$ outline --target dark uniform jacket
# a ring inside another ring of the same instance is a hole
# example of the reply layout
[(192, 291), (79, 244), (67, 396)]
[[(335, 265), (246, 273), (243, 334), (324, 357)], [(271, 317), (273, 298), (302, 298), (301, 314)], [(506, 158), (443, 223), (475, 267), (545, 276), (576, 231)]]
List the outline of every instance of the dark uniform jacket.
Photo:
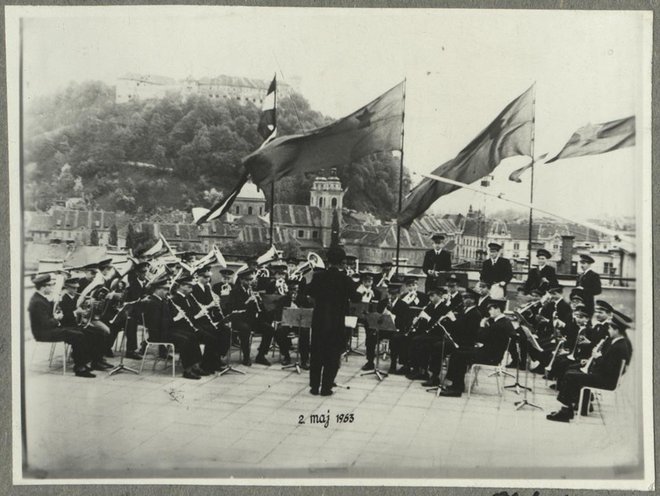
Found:
[[(532, 268), (528, 273), (527, 279), (522, 288), (525, 294), (534, 289), (539, 289), (543, 290), (549, 286), (554, 286), (558, 284), (556, 273), (554, 267), (546, 265), (542, 268)], [(547, 282), (541, 280), (545, 278)]]
[(189, 324), (195, 322), (195, 315), (200, 312), (200, 308), (190, 297), (176, 291), (171, 297), (171, 302), (173, 306), (173, 319), (177, 317), (178, 311), (177, 306), (182, 310), (190, 322), (190, 323), (184, 318), (182, 318), (173, 322), (173, 328), (182, 330), (193, 331), (196, 329)]
[(422, 307), (426, 306), (429, 302), (428, 296), (424, 293), (420, 291), (416, 291), (415, 297), (408, 298), (409, 293), (401, 294), (401, 298), (404, 302), (410, 306)]
[(491, 319), (487, 320), (489, 325), (480, 329), (477, 338), (477, 342), (483, 343), (483, 347), (479, 348), (477, 352), (477, 362), (494, 363), (499, 363), (503, 357), (509, 339), (517, 334), (511, 323), (506, 317), (502, 316), (496, 320)]
[(425, 286), (427, 291), (435, 287), (436, 286), (437, 278), (429, 275), (429, 271), (451, 271), (451, 252), (442, 249), (438, 254), (432, 249), (426, 252), (424, 258), (422, 268), (427, 277)]
[(254, 301), (246, 302), (250, 297), (250, 292), (242, 287), (240, 282), (233, 287), (229, 297), (229, 308), (231, 312), (241, 312), (236, 314), (234, 318), (244, 320), (249, 323), (255, 321), (259, 314), (256, 303)]
[(606, 320), (606, 322), (598, 322), (590, 328), (588, 333), (586, 335), (587, 339), (591, 341), (590, 345), (589, 352), (600, 342), (605, 339), (609, 338), (609, 324)]
[(376, 309), (377, 313), (383, 313), (386, 309), (394, 315), (394, 322), (398, 331), (406, 331), (410, 324), (409, 311), (409, 307), (402, 301), (400, 297), (397, 297), (392, 304), (389, 298), (384, 299), (378, 302)]
[(480, 275), (481, 280), (491, 285), (503, 281), (507, 283), (512, 279), (513, 275), (511, 264), (509, 260), (499, 256), (494, 265), (490, 258), (486, 259), (483, 263)]
[(477, 302), (477, 305), (478, 309), (482, 316), (482, 318), (488, 316), (488, 311), (487, 306), (490, 301), (491, 301), (491, 297), (487, 295), (483, 300), (480, 296)]
[(463, 298), (462, 293), (458, 292), (451, 297), (448, 307), (449, 311), (453, 311), (453, 312), (458, 314), (463, 312)]
[(338, 356), (346, 346), (345, 333), (345, 317), (348, 313), (349, 307), (349, 299), (352, 292), (353, 283), (345, 273), (340, 271), (335, 267), (331, 267), (327, 270), (315, 273), (311, 282), (308, 286), (307, 294), (313, 299), (314, 307), (312, 322), (312, 348), (330, 357)]
[(31, 298), (28, 307), (31, 331), (36, 341), (42, 341), (53, 342), (63, 340), (63, 333), (59, 328), (60, 324), (53, 316), (53, 303), (36, 291)]
[(453, 327), (454, 329), (452, 336), (455, 342), (462, 348), (473, 348), (479, 332), (482, 315), (476, 306), (469, 309), (464, 313), (459, 316)]
[(599, 383), (603, 384), (603, 387), (607, 389), (614, 389), (618, 380), (620, 369), (622, 362), (629, 364), (631, 358), (632, 348), (628, 339), (625, 337), (612, 341), (609, 337), (601, 350), (602, 356), (594, 360), (591, 368), (590, 373), (600, 377)]
[(73, 327), (77, 326), (77, 320), (75, 315), (77, 296), (71, 296), (67, 293), (64, 293), (61, 298), (59, 305), (61, 310), (63, 314), (63, 317), (59, 324), (62, 326)]
[(168, 342), (170, 338), (170, 332), (173, 327), (173, 317), (169, 302), (154, 295), (152, 295), (143, 302), (143, 312), (145, 325), (148, 331), (149, 340), (156, 342)]
[(590, 313), (593, 312), (594, 306), (594, 296), (600, 294), (602, 291), (600, 276), (591, 269), (579, 275), (576, 282), (576, 287), (583, 287), (584, 302)]

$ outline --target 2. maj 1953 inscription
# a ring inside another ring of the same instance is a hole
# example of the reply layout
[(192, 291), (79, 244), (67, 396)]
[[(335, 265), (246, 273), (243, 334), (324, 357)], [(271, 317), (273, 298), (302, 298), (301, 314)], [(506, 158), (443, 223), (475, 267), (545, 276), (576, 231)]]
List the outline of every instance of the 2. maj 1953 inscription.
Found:
[(325, 428), (327, 428), (334, 418), (335, 423), (342, 424), (352, 423), (355, 421), (355, 417), (353, 413), (340, 413), (333, 416), (328, 409), (327, 412), (318, 414), (311, 414), (307, 416), (303, 415), (298, 415), (298, 424), (302, 424), (321, 425)]

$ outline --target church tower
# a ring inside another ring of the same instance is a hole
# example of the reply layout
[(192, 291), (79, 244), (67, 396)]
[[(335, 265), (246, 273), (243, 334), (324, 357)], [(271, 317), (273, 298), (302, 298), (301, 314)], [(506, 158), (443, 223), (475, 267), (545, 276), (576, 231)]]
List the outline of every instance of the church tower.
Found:
[(343, 206), (343, 197), (345, 192), (342, 188), (341, 182), (333, 169), (330, 177), (326, 178), (321, 176), (316, 177), (312, 186), (310, 193), (310, 206), (319, 208), (321, 212), (321, 240), (324, 247), (328, 247), (331, 241), (333, 213), (336, 209), (341, 228), (342, 217), (341, 213)]

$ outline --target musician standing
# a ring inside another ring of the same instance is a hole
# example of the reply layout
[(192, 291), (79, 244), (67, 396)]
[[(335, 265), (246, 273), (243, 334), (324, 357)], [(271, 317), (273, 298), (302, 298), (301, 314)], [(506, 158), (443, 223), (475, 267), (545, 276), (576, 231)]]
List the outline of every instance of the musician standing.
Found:
[(319, 394), (326, 396), (333, 394), (332, 389), (339, 366), (340, 357), (345, 347), (345, 336), (344, 332), (345, 318), (349, 309), (349, 301), (354, 285), (342, 270), (346, 257), (344, 250), (338, 247), (328, 249), (328, 269), (315, 273), (311, 282), (308, 287), (308, 296), (313, 299), (314, 307), (312, 321), (312, 334), (310, 372), (310, 393), (314, 395)]
[(538, 263), (538, 267), (534, 267), (529, 270), (526, 281), (519, 289), (521, 291), (527, 294), (533, 289), (538, 289), (544, 291), (550, 286), (554, 286), (558, 284), (555, 268), (547, 264), (548, 259), (552, 257), (549, 251), (545, 249), (539, 249), (536, 253)]
[(600, 276), (591, 268), (595, 260), (590, 255), (586, 254), (581, 254), (579, 263), (581, 272), (576, 281), (576, 288), (581, 290), (585, 305), (590, 313), (590, 315), (593, 314), (594, 308), (594, 297), (602, 292)]
[(81, 330), (72, 325), (63, 326), (59, 324), (63, 318), (63, 312), (54, 312), (54, 305), (49, 299), (52, 293), (52, 289), (55, 283), (48, 274), (36, 275), (33, 280), (35, 291), (30, 300), (28, 307), (31, 331), (36, 341), (41, 342), (65, 342), (71, 345), (72, 355), (74, 362), (74, 372), (76, 376), (90, 378), (95, 377), (88, 365), (91, 360), (91, 346), (90, 337), (85, 335)]
[[(499, 298), (506, 298), (506, 293), (507, 285), (511, 280), (513, 276), (512, 266), (509, 260), (501, 256), (502, 245), (494, 242), (488, 243), (489, 253), (489, 258), (484, 261), (480, 275), (480, 279), (491, 286), (491, 296)], [(496, 286), (498, 289), (494, 291), (493, 286)]]
[(234, 317), (232, 323), (238, 334), (243, 356), (243, 365), (251, 366), (252, 362), (250, 356), (250, 339), (251, 333), (261, 334), (262, 338), (254, 363), (270, 366), (271, 364), (266, 357), (274, 335), (274, 330), (271, 324), (265, 320), (263, 301), (253, 288), (257, 283), (254, 271), (248, 269), (238, 274), (238, 282), (231, 291), (229, 299), (229, 304), (231, 312), (238, 312)]
[(515, 331), (511, 323), (503, 314), (503, 310), (506, 304), (506, 300), (491, 300), (488, 304), (489, 319), (480, 330), (474, 349), (458, 350), (452, 353), (449, 359), (447, 378), (452, 381), (452, 385), (445, 390), (441, 392), (441, 396), (452, 397), (461, 397), (465, 387), (465, 375), (471, 363), (498, 364), (503, 358), (509, 338), (515, 337)]
[[(613, 316), (612, 321), (608, 327), (608, 337), (603, 339), (597, 347), (592, 352), (593, 362), (586, 366), (587, 370), (574, 369), (567, 371), (558, 385), (559, 393), (557, 399), (562, 405), (561, 409), (546, 416), (547, 419), (553, 421), (568, 422), (574, 418), (574, 411), (578, 406), (580, 392), (583, 387), (592, 387), (601, 389), (614, 390), (618, 382), (622, 364), (629, 365), (632, 352), (632, 348), (626, 332), (632, 319), (616, 311)], [(589, 401), (584, 401), (584, 410), (588, 409)], [(586, 415), (587, 411), (582, 411), (580, 415)]]
[(435, 234), (432, 236), (433, 248), (425, 253), (422, 269), (426, 276), (425, 291), (428, 295), (429, 290), (438, 286), (438, 272), (451, 271), (451, 253), (444, 249), (445, 244), (444, 242), (445, 238), (444, 234)]

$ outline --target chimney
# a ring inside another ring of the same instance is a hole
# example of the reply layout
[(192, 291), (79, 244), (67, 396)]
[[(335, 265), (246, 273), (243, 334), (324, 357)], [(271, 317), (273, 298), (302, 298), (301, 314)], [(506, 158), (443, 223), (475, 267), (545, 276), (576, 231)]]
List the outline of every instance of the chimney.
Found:
[(574, 243), (575, 236), (571, 235), (562, 235), (561, 254), (561, 258), (557, 264), (557, 273), (564, 274), (571, 274), (571, 267), (572, 255)]

